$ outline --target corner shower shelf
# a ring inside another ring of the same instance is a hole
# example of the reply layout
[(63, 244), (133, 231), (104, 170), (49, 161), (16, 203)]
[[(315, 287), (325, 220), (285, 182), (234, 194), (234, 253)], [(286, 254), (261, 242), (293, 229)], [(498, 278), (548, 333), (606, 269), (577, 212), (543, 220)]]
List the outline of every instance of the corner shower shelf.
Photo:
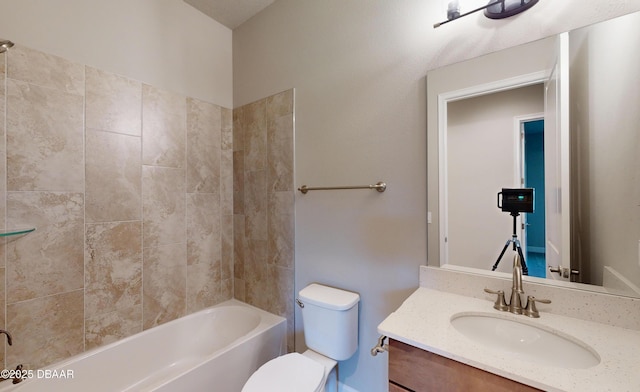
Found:
[(23, 228), (19, 229), (14, 229), (0, 230), (0, 237), (5, 237), (17, 235), (26, 234), (32, 232), (36, 230), (35, 228)]

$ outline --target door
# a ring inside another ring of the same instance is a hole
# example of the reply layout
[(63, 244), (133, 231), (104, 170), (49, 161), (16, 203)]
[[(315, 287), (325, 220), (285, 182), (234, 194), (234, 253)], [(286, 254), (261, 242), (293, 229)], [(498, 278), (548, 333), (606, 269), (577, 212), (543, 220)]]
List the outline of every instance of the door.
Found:
[(569, 242), (570, 238), (569, 179), (569, 115), (568, 102), (569, 94), (568, 33), (563, 33), (557, 37), (557, 49), (553, 60), (550, 75), (545, 84), (545, 136), (544, 140), (545, 162), (545, 204), (546, 238), (545, 250), (547, 269), (546, 273), (548, 278), (568, 281), (570, 268), (570, 249)]

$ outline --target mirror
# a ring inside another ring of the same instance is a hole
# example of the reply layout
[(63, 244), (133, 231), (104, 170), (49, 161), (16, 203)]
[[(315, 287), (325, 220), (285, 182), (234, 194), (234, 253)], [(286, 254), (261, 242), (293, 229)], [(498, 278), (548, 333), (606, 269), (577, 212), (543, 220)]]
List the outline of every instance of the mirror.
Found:
[[(604, 291), (620, 295), (640, 297), (640, 68), (640, 13), (634, 13), (544, 39), (429, 71), (427, 76), (428, 126), (428, 265), (487, 273), (510, 271), (515, 245), (520, 244), (531, 276), (558, 281), (583, 289)], [(498, 207), (502, 188), (526, 188), (535, 188), (535, 211), (514, 216)]]

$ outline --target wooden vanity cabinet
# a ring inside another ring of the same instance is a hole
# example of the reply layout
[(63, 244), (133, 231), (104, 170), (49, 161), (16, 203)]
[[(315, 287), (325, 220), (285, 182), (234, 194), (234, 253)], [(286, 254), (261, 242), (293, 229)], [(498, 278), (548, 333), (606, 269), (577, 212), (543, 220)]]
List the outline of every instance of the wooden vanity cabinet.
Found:
[(421, 392), (439, 391), (454, 392), (481, 392), (485, 391), (498, 392), (528, 392), (540, 390), (473, 367), (438, 355), (395, 340), (389, 339), (389, 392), (404, 392), (408, 391)]

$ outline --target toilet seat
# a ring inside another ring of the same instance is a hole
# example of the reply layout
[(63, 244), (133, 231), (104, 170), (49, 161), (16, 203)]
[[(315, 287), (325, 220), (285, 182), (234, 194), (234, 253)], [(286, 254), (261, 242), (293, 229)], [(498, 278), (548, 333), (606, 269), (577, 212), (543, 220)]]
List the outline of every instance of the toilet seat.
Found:
[(319, 392), (324, 389), (325, 377), (325, 370), (323, 365), (298, 353), (291, 353), (274, 359), (264, 364), (252, 375), (244, 386), (241, 392)]

